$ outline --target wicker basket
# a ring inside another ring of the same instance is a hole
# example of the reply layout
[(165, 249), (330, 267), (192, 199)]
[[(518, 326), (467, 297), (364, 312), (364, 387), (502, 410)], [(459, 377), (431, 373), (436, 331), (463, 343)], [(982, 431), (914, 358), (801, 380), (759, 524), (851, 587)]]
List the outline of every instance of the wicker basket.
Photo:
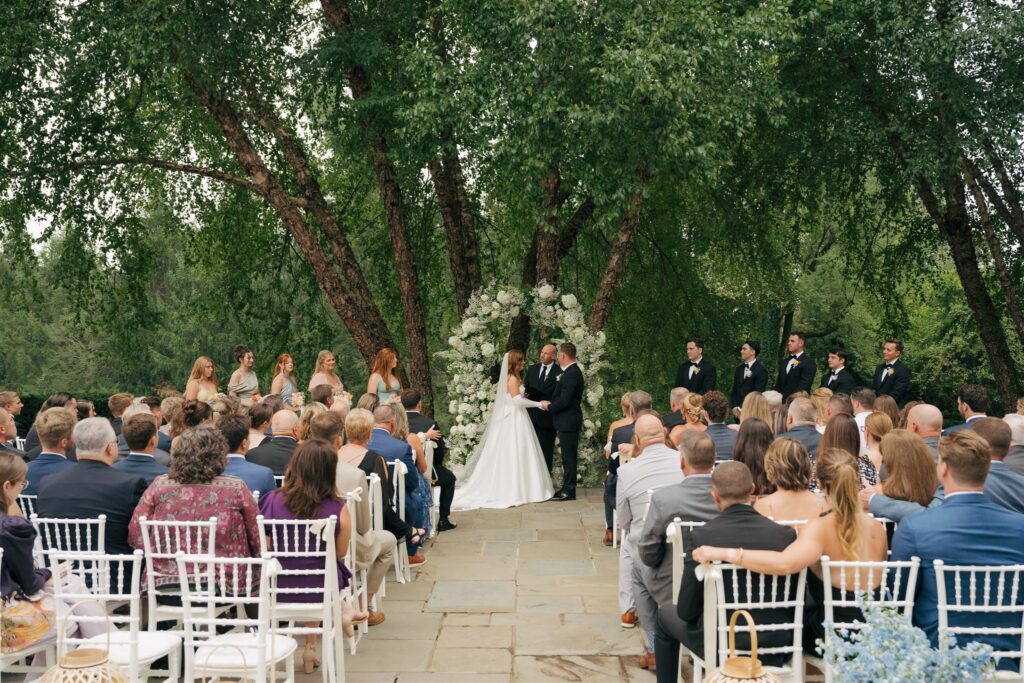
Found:
[[(107, 615), (107, 645), (105, 649), (93, 648), (80, 648), (69, 652), (62, 656), (59, 663), (45, 672), (40, 679), (41, 683), (129, 683), (129, 679), (119, 667), (109, 661), (109, 656), (111, 622)], [(58, 638), (61, 643), (67, 628), (66, 623), (60, 623), (58, 627)], [(78, 602), (69, 609), (73, 613), (83, 602)], [(64, 648), (58, 644), (58, 652)]]
[[(760, 662), (757, 657), (758, 649), (756, 632), (754, 622), (748, 611), (738, 610), (731, 615), (729, 626), (729, 657), (719, 669), (705, 680), (711, 683), (730, 683), (734, 681), (740, 681), (756, 683), (779, 683), (779, 679), (776, 675), (764, 671)], [(750, 628), (751, 650), (750, 656), (736, 656), (735, 639), (735, 633), (737, 618), (742, 615)]]

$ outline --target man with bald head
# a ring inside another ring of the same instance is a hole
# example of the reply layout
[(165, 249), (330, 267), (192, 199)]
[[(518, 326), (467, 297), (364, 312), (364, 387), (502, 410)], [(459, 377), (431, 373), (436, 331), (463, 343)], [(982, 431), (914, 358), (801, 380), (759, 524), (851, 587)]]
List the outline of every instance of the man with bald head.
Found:
[(913, 407), (908, 414), (907, 423), (907, 429), (921, 437), (937, 462), (939, 461), (938, 446), (942, 431), (943, 419), (940, 409), (933, 405), (927, 404), (920, 404)]
[[(550, 401), (553, 397), (557, 378), (561, 371), (560, 366), (555, 362), (557, 353), (556, 346), (546, 343), (541, 349), (538, 363), (530, 366), (527, 370), (524, 381), (526, 398), (536, 401)], [(528, 408), (527, 410), (537, 435), (549, 474), (551, 473), (553, 465), (553, 455), (556, 433), (550, 413), (539, 408)]]
[(271, 425), (272, 436), (266, 439), (257, 447), (246, 453), (246, 459), (250, 462), (270, 468), (275, 476), (283, 476), (288, 463), (298, 445), (297, 432), (299, 418), (293, 410), (285, 409), (277, 412), (272, 416)]
[(1024, 475), (1024, 415), (1018, 414), (1007, 414), (1002, 420), (1010, 427), (1011, 433), (1010, 447), (1004, 462), (1009, 469), (1020, 474)]
[[(665, 444), (666, 433), (660, 418), (654, 414), (643, 414), (634, 422), (634, 440), (637, 445), (631, 459), (618, 467), (618, 479), (616, 495), (616, 506), (619, 527), (629, 531), (621, 546), (619, 561), (619, 606), (622, 613), (621, 625), (625, 627), (634, 626), (637, 620), (635, 609), (636, 603), (633, 591), (633, 566), (638, 560), (637, 543), (643, 531), (643, 524), (649, 500), (647, 491), (678, 483), (683, 480), (678, 452)], [(648, 642), (643, 657), (648, 658), (653, 652), (653, 642)]]

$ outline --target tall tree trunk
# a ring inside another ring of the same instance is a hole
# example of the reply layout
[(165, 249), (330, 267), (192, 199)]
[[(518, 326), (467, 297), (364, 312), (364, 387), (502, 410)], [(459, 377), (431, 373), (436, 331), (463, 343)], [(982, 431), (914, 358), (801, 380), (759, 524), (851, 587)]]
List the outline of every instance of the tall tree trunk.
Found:
[(965, 163), (964, 174), (970, 191), (976, 205), (980, 222), (1006, 302), (1007, 309), (1020, 342), (1024, 347), (1024, 320), (1016, 290), (1010, 276), (1003, 256), (1001, 244), (995, 231), (984, 195), (969, 167)]
[[(412, 249), (408, 221), (396, 170), (388, 156), (388, 145), (384, 135), (370, 115), (364, 123), (371, 152), (371, 158), (389, 227), (389, 234), (394, 254), (403, 312), (406, 341), (412, 385), (420, 391), (426, 404), (432, 403), (433, 396), (426, 331), (421, 302), (418, 274)], [(348, 32), (351, 26), (351, 16), (346, 0), (320, 0), (328, 26), (340, 34)], [(353, 98), (358, 101), (366, 98), (370, 92), (369, 78), (360, 66), (351, 66), (347, 74)]]
[(613, 295), (620, 285), (622, 276), (625, 270), (626, 259), (637, 232), (643, 205), (643, 195), (638, 190), (631, 198), (630, 205), (621, 220), (596, 297), (592, 305), (588, 326), (592, 332), (603, 330), (610, 316)]
[(381, 339), (391, 342), (390, 333), (375, 303), (369, 298), (369, 304), (361, 297), (352, 296), (331, 264), (320, 243), (301, 210), (285, 191), (248, 136), (241, 120), (230, 103), (210, 90), (190, 71), (183, 76), (186, 83), (207, 110), (220, 130), (231, 150), (258, 192), (272, 208), (292, 235), (305, 256), (332, 306), (338, 314), (364, 357), (371, 357)]
[[(481, 286), (481, 274), (477, 251), (475, 228), (472, 224), (473, 218), (466, 202), (465, 193), (461, 177), (457, 181), (453, 176), (453, 166), (459, 169), (456, 158), (454, 162), (449, 158), (447, 163), (437, 159), (431, 159), (428, 164), (446, 236), (447, 248), (454, 287), (457, 312), (460, 317), (464, 314), (473, 291)], [(467, 219), (471, 224), (466, 225)]]
[(781, 367), (782, 361), (788, 354), (788, 339), (793, 330), (794, 310), (792, 303), (788, 303), (784, 309), (780, 327), (780, 341), (777, 349), (775, 363), (775, 368)]
[(557, 164), (553, 163), (549, 166), (548, 173), (539, 182), (543, 192), (542, 207), (543, 215), (537, 226), (535, 234), (536, 250), (536, 284), (546, 283), (557, 287), (559, 279), (558, 238), (559, 232), (559, 220), (558, 215), (561, 180), (560, 170)]

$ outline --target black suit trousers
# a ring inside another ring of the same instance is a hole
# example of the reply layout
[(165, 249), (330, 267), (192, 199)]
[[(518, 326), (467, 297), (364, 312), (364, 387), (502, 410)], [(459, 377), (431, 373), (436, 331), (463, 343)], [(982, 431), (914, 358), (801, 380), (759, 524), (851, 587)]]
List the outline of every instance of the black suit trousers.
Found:
[(563, 484), (561, 489), (564, 493), (575, 495), (576, 490), (579, 432), (575, 431), (558, 431), (557, 434), (561, 452), (563, 471)]
[(670, 602), (659, 606), (655, 626), (654, 645), (657, 664), (656, 671), (656, 683), (676, 683), (678, 675), (680, 643), (686, 643), (690, 651), (703, 658), (703, 632), (693, 633), (699, 629), (689, 627), (687, 623), (680, 619), (675, 605)]
[(535, 425), (535, 430), (545, 461), (549, 474), (552, 472), (553, 466), (554, 449), (556, 437), (556, 431), (552, 428), (545, 428)]
[(444, 466), (436, 463), (433, 468), (436, 475), (436, 484), (440, 489), (439, 517), (442, 521), (449, 518), (451, 506), (454, 497), (456, 482), (456, 477), (453, 472)]

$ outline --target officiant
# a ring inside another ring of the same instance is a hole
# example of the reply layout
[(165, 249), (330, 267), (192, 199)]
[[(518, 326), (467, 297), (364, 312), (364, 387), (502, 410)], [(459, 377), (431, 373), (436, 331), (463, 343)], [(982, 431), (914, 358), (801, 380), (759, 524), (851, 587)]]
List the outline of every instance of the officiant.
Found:
[[(556, 347), (547, 343), (541, 349), (538, 363), (530, 366), (526, 373), (524, 384), (527, 398), (536, 401), (551, 401), (556, 385), (556, 378), (561, 372), (559, 365), (555, 363)], [(528, 412), (539, 442), (550, 475), (553, 465), (553, 455), (556, 433), (550, 413), (539, 408), (529, 408)]]

